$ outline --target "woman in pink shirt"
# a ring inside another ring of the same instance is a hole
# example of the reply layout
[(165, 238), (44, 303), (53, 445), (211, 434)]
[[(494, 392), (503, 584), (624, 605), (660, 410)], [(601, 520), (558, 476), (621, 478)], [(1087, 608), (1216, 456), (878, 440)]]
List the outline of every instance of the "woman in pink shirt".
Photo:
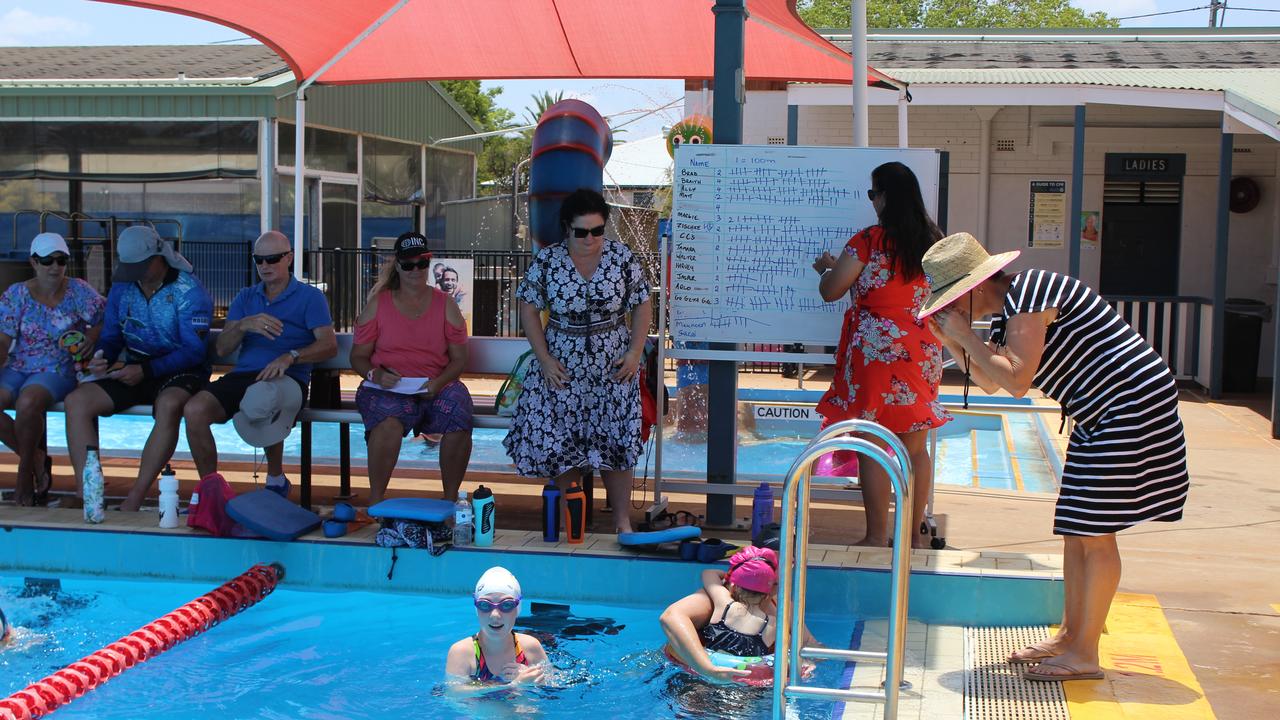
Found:
[[(459, 380), (467, 361), (467, 328), (458, 306), (445, 293), (429, 285), (431, 256), (424, 236), (413, 232), (402, 234), (395, 243), (395, 259), (384, 266), (357, 323), (350, 359), (352, 368), (369, 381), (360, 385), (355, 400), (365, 425), (371, 505), (381, 501), (397, 461), (403, 437), (408, 434), (441, 434), (440, 463), (445, 500), (455, 501), (470, 458), (472, 446), (473, 404), (467, 388)], [(428, 378), (414, 395), (391, 391), (405, 378)]]

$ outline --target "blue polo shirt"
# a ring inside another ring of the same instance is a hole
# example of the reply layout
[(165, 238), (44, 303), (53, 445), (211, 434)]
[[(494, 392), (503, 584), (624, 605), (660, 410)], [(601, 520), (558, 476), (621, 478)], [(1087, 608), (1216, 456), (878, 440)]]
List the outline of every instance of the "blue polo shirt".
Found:
[[(259, 283), (241, 290), (229, 307), (226, 320), (235, 321), (264, 312), (282, 321), (283, 331), (274, 341), (255, 332), (245, 332), (234, 372), (259, 371), (275, 359), (292, 350), (299, 350), (315, 342), (314, 329), (333, 325), (325, 295), (315, 287), (300, 282), (295, 278), (290, 278), (289, 285), (273, 300), (267, 300), (264, 283)], [(305, 384), (309, 382), (312, 364), (297, 363), (288, 369), (286, 374)]]

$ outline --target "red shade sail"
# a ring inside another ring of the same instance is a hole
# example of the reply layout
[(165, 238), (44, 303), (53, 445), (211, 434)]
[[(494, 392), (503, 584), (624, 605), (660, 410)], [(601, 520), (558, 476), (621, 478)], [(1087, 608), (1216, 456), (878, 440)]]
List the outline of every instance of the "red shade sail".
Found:
[[(335, 84), (452, 79), (619, 78), (702, 80), (713, 78), (714, 51), (713, 0), (411, 0), (322, 75), (321, 83)], [(299, 79), (311, 78), (320, 68), (396, 4), (396, 0), (98, 0), (177, 13), (235, 28), (263, 42), (279, 54)], [(795, 13), (794, 0), (747, 0), (745, 72), (751, 80), (838, 83), (851, 83), (850, 56), (812, 31)], [(893, 80), (869, 67), (869, 85), (897, 85)]]

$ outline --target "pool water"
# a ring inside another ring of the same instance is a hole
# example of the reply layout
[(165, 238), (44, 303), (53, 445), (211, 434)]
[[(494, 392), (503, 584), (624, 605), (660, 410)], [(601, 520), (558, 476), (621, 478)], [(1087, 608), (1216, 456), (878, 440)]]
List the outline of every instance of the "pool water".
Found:
[[(442, 687), (444, 659), (450, 644), (477, 631), (476, 618), (468, 597), (352, 591), (343, 592), (279, 589), (255, 606), (212, 629), (124, 673), (57, 711), (60, 718), (112, 719), (217, 717), (222, 718), (459, 718), (527, 716), (541, 718), (768, 718), (769, 691), (708, 684), (675, 668), (659, 653), (663, 638), (657, 622), (660, 607), (607, 605), (576, 602), (558, 607), (535, 607), (538, 598), (526, 598), (517, 628), (543, 637), (556, 672), (555, 687), (500, 691), (481, 697), (457, 698)], [(16, 627), (14, 641), (0, 652), (0, 697), (8, 695), (115, 640), (212, 588), (191, 583), (63, 579), (58, 587), (26, 587), (22, 578), (0, 576), (0, 603)], [(852, 615), (809, 615), (809, 626), (822, 644), (848, 648), (861, 627)], [(806, 701), (794, 705), (791, 718), (831, 718), (839, 703)], [(848, 673), (844, 663), (824, 662), (812, 682), (833, 687)]]

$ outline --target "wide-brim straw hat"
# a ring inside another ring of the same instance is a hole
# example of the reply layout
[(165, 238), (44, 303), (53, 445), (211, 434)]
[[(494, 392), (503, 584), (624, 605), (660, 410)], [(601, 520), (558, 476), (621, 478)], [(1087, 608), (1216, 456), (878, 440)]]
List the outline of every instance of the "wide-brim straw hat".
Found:
[(931, 293), (918, 315), (918, 319), (923, 319), (942, 309), (1005, 267), (1021, 254), (1018, 250), (992, 255), (969, 233), (960, 232), (941, 239), (928, 249), (922, 259), (922, 269), (929, 280)]

